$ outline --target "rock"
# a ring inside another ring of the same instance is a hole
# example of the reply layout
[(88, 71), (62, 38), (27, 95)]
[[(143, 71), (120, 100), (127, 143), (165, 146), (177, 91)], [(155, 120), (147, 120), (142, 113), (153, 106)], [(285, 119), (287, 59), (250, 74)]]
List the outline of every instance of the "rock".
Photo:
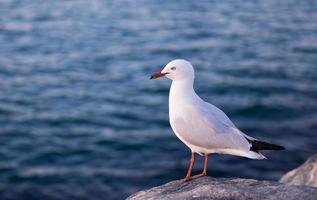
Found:
[(281, 183), (285, 183), (291, 185), (304, 185), (308, 186), (317, 187), (317, 154), (316, 154), (312, 156), (306, 161), (306, 162), (299, 167), (285, 174), (280, 180)]
[(186, 183), (180, 183), (179, 181), (175, 181), (147, 190), (139, 192), (129, 197), (128, 200), (188, 200), (192, 199), (199, 200), (207, 199), (236, 200), (257, 200), (261, 199), (272, 200), (296, 200), (300, 199), (307, 200), (316, 200), (317, 196), (317, 188), (302, 186), (292, 186), (270, 181), (261, 181), (250, 179), (233, 179), (204, 177), (202, 178), (196, 179)]

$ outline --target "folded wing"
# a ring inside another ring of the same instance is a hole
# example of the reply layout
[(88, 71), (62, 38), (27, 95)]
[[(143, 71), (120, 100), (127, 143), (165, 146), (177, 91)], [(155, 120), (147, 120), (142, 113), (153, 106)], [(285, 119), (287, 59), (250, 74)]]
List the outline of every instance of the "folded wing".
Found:
[(201, 103), (192, 107), (188, 107), (183, 111), (187, 113), (185, 113), (176, 117), (172, 119), (172, 125), (182, 139), (193, 145), (204, 148), (209, 149), (233, 149), (238, 150), (249, 151), (251, 146), (247, 140), (242, 132), (238, 130), (230, 120), (221, 110), (214, 106), (210, 104), (205, 102), (201, 102)]

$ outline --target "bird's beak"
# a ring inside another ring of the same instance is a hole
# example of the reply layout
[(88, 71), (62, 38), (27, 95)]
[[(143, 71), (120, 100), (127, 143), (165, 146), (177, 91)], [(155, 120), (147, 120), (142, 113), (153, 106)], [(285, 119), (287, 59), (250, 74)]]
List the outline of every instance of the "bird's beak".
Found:
[(166, 75), (167, 73), (168, 75), (168, 72), (164, 73), (163, 73), (159, 71), (160, 72), (155, 72), (155, 73), (151, 75), (150, 79), (154, 79), (162, 77)]

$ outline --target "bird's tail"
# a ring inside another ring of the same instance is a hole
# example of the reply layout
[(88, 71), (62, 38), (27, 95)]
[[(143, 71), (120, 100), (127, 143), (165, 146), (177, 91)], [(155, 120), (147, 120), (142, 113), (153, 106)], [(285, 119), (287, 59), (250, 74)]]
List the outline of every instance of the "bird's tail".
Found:
[(247, 138), (246, 138), (251, 145), (250, 150), (256, 152), (260, 151), (261, 150), (284, 150), (286, 149), (282, 146), (278, 145), (265, 142), (256, 140), (251, 140)]

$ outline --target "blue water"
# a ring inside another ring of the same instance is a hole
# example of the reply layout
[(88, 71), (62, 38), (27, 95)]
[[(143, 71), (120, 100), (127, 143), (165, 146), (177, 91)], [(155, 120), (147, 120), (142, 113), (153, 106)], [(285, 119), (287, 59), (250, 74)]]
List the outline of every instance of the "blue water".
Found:
[[(192, 62), (196, 70), (195, 87), (200, 96), (224, 110), (239, 128), (251, 136), (270, 142), (284, 145), (288, 150), (281, 152), (266, 152), (270, 160), (258, 161), (233, 156), (215, 155), (210, 157), (209, 175), (216, 177), (237, 177), (276, 180), (287, 171), (301, 164), (309, 156), (316, 153), (317, 105), (317, 1), (278, 1), (274, 0), (258, 1), (124, 1), (80, 0), (76, 1), (1, 0), (0, 7), (0, 195), (2, 199), (122, 199), (134, 192), (184, 177), (190, 155), (189, 149), (178, 140), (170, 129), (168, 121), (168, 95), (170, 80), (149, 80), (150, 74), (164, 67), (166, 63), (175, 58), (184, 58)], [(194, 172), (199, 173), (202, 166), (202, 159), (198, 159)]]

